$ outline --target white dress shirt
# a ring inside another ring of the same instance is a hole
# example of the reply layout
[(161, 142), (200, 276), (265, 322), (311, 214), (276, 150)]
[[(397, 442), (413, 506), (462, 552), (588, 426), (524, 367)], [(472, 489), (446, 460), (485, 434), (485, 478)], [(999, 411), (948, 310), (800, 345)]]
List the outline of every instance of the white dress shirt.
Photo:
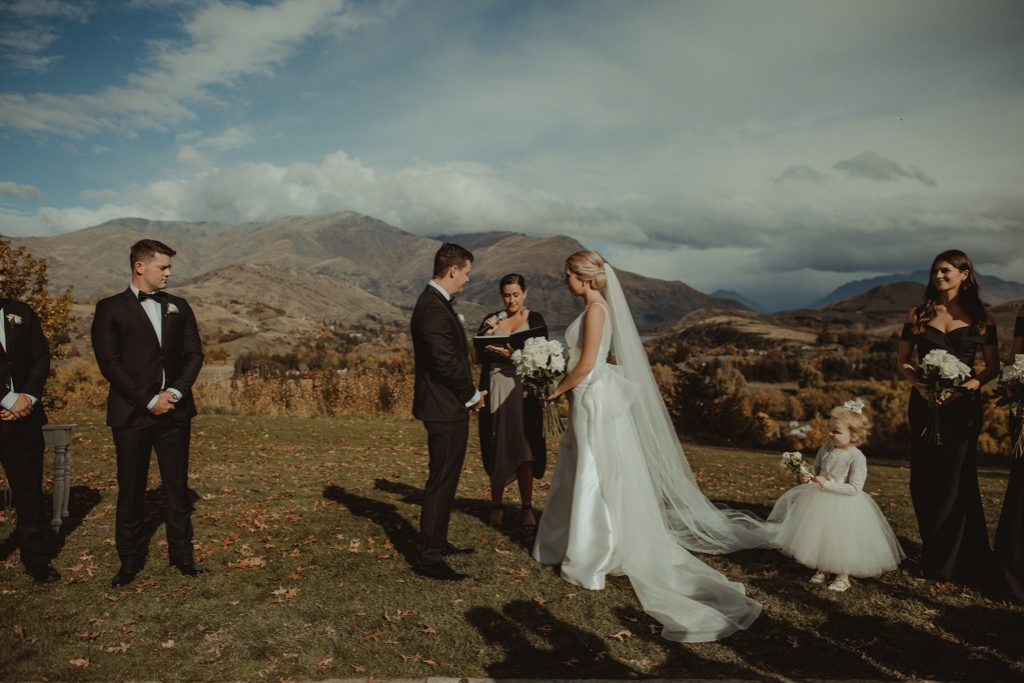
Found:
[[(151, 298), (144, 301), (139, 302), (150, 321), (154, 329), (159, 344), (162, 348), (162, 324), (161, 320), (163, 313), (160, 302)], [(155, 406), (159, 399), (159, 393), (151, 399), (146, 408), (151, 409)], [(129, 286), (137, 300), (140, 290), (133, 283)], [(176, 398), (180, 400), (181, 394), (177, 389), (171, 388), (167, 390), (174, 394)], [(166, 386), (166, 375), (164, 371), (164, 374), (161, 385), (162, 391)]]
[[(438, 291), (439, 291), (446, 301), (452, 301), (453, 297), (441, 286), (435, 280), (430, 280), (428, 284), (434, 287)], [(469, 401), (464, 404), (467, 408), (471, 408), (479, 402), (481, 398), (480, 392), (477, 388), (473, 397)]]
[[(13, 376), (11, 382), (11, 389), (7, 394), (0, 398), (0, 405), (5, 409), (10, 410), (15, 404), (21, 394), (15, 391)], [(0, 345), (1, 343), (6, 351), (7, 348), (6, 323), (6, 318), (2, 307), (0, 307)], [(37, 398), (28, 394), (24, 394), (34, 406), (37, 401)]]

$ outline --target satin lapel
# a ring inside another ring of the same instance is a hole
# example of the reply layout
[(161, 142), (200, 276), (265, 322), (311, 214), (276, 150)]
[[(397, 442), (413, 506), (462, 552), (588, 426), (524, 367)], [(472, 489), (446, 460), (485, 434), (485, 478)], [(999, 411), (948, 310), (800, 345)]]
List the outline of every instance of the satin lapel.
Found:
[(8, 312), (7, 303), (7, 299), (0, 299), (0, 326), (3, 326), (4, 336), (3, 338), (6, 342), (3, 350), (0, 350), (0, 359), (3, 359), (7, 355), (4, 350), (8, 352), (12, 349), (11, 342), (11, 331), (6, 322), (6, 316)]
[(139, 300), (129, 287), (122, 296), (123, 304), (125, 308), (148, 333), (149, 339), (159, 347), (159, 340), (151, 321)]

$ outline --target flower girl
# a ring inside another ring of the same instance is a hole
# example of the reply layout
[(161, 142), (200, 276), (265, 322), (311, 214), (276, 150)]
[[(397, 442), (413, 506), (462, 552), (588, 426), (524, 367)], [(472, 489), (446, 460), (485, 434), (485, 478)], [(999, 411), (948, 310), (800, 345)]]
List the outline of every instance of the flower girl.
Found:
[(801, 484), (790, 489), (778, 499), (767, 520), (774, 525), (774, 546), (803, 564), (816, 570), (810, 581), (823, 584), (828, 573), (837, 575), (827, 588), (834, 591), (846, 591), (850, 586), (849, 576), (868, 577), (895, 569), (905, 555), (886, 519), (870, 495), (862, 490), (867, 475), (866, 458), (858, 447), (866, 440), (871, 424), (863, 412), (863, 403), (858, 400), (848, 402), (830, 412), (827, 443), (819, 449), (814, 465), (814, 474), (801, 474)]

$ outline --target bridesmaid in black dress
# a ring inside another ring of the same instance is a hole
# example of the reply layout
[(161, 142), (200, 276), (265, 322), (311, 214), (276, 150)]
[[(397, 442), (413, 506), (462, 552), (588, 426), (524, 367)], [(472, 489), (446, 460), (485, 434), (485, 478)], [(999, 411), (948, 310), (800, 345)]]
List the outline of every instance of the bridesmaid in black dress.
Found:
[[(1024, 456), (1012, 460), (1009, 480), (995, 539), (995, 552), (1000, 563), (1007, 593), (1016, 601), (1024, 603)], [(1012, 363), (1015, 355), (1024, 353), (1024, 305), (1017, 311), (1012, 348), (1007, 362)], [(1020, 418), (1011, 417), (1011, 444), (1019, 431), (1024, 427)]]
[(477, 335), (495, 335), (495, 344), (487, 346), (483, 357), (476, 360), (481, 364), (480, 389), (488, 391), (488, 405), (478, 413), (482, 461), (491, 483), (491, 526), (500, 527), (503, 520), (503, 495), (505, 487), (513, 480), (517, 480), (521, 499), (520, 523), (529, 531), (537, 527), (532, 504), (533, 479), (543, 477), (546, 467), (546, 447), (540, 401), (526, 394), (510, 360), (511, 348), (500, 342), (501, 336), (532, 329), (540, 329), (544, 337), (548, 335), (545, 321), (540, 313), (525, 307), (527, 293), (525, 279), (521, 274), (512, 273), (500, 278), (499, 289), (505, 307), (502, 316), (497, 312), (491, 314), (481, 323)]
[[(920, 569), (926, 578), (986, 588), (991, 571), (991, 554), (977, 477), (976, 450), (982, 420), (981, 387), (1000, 373), (995, 320), (982, 304), (971, 258), (957, 249), (940, 253), (933, 261), (923, 303), (908, 312), (898, 351), (899, 370), (913, 385), (908, 412), (911, 434), (911, 494), (922, 542)], [(917, 375), (913, 352), (916, 347), (918, 363), (932, 349), (946, 349), (974, 370), (977, 352), (981, 349), (983, 366), (957, 390), (939, 395), (941, 446), (921, 436), (929, 416), (928, 393)]]

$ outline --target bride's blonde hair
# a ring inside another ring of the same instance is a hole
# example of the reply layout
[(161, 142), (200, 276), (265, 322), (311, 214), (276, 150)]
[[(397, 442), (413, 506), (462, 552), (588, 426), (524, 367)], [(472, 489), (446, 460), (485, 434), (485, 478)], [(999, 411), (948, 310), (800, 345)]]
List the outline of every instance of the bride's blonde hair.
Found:
[(604, 268), (605, 263), (603, 259), (598, 253), (588, 250), (581, 250), (568, 257), (565, 264), (567, 270), (575, 275), (585, 282), (590, 283), (595, 290), (601, 290), (605, 288), (607, 283)]

